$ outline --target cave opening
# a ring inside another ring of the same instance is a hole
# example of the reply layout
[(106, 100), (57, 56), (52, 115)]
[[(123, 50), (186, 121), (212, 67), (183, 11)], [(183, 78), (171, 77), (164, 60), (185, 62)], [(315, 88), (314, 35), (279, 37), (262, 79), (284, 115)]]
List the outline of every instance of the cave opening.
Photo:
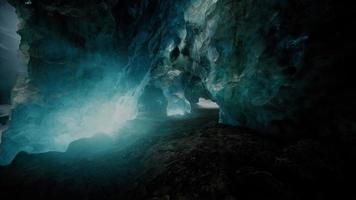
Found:
[(24, 55), (20, 50), (20, 45), (21, 37), (17, 32), (20, 25), (20, 21), (17, 15), (14, 7), (10, 5), (7, 1), (0, 1), (0, 69), (0, 145), (2, 140), (2, 133), (5, 132), (8, 127), (8, 121), (11, 115), (11, 111), (14, 99), (12, 99), (12, 93), (16, 91), (16, 87), (21, 80), (25, 80), (27, 76), (26, 59)]

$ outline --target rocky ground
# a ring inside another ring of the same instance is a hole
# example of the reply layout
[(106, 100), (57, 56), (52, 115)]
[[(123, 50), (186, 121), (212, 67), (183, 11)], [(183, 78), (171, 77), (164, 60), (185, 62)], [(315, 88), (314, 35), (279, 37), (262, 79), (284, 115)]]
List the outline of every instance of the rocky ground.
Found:
[(156, 199), (259, 199), (263, 198), (272, 199), (335, 199), (348, 196), (352, 186), (347, 184), (347, 180), (351, 181), (352, 173), (351, 160), (347, 147), (333, 146), (310, 139), (299, 140), (288, 144), (255, 134), (249, 130), (216, 125), (196, 132), (186, 138), (182, 138), (175, 140), (169, 140), (164, 144), (160, 144), (154, 148), (154, 152), (149, 156), (148, 163), (165, 163), (160, 172), (155, 174), (149, 181), (142, 184), (138, 197), (159, 197)]
[[(89, 139), (85, 139), (72, 143), (66, 153), (52, 152), (32, 155), (21, 152), (10, 166), (0, 168), (0, 199), (27, 199), (32, 196), (38, 199), (193, 199), (339, 199), (351, 199), (356, 196), (352, 189), (355, 176), (353, 160), (356, 152), (353, 141), (346, 142), (339, 138), (295, 138), (288, 140), (276, 136), (266, 135), (244, 128), (219, 125), (216, 121), (217, 110), (204, 110), (203, 114), (186, 118), (166, 120), (150, 120), (142, 118), (130, 124), (121, 137), (113, 140), (108, 137), (99, 136)], [(143, 129), (137, 128), (139, 123)], [(138, 136), (132, 139), (132, 135)]]

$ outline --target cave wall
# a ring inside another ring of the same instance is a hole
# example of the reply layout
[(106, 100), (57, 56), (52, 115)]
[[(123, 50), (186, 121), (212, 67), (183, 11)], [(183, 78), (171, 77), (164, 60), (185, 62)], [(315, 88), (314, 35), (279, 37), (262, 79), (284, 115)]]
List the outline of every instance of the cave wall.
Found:
[[(118, 43), (118, 39), (123, 35), (122, 31), (116, 28), (116, 22), (111, 10), (113, 6), (110, 2), (100, 1), (18, 1), (10, 1), (15, 8), (20, 20), (18, 33), (21, 37), (20, 48), (28, 61), (28, 76), (18, 79), (12, 93), (12, 103), (15, 108), (11, 113), (10, 127), (3, 135), (1, 147), (0, 164), (8, 164), (18, 152), (23, 151), (34, 153), (50, 151), (64, 151), (69, 143), (74, 139), (72, 132), (79, 134), (80, 130), (68, 130), (72, 127), (80, 127), (81, 118), (102, 112), (94, 105), (104, 105), (107, 99), (115, 93), (119, 93), (125, 86), (116, 87), (119, 72), (123, 69), (127, 61), (127, 45), (123, 43)], [(74, 138), (85, 137), (84, 133)], [(94, 120), (90, 119), (90, 123), (95, 126)]]
[(352, 62), (352, 52), (356, 48), (351, 36), (355, 33), (350, 28), (355, 22), (344, 22), (351, 18), (353, 6), (335, 1), (281, 0), (240, 0), (236, 1), (222, 0), (187, 0), (183, 1), (156, 1), (156, 8), (153, 13), (135, 22), (138, 33), (132, 40), (146, 40), (144, 47), (151, 57), (152, 82), (163, 90), (169, 105), (178, 104), (180, 108), (188, 100), (192, 105), (200, 95), (217, 101), (221, 110), (220, 121), (227, 124), (247, 126), (263, 131), (282, 135), (325, 134), (335, 133), (339, 131), (352, 132), (355, 94), (352, 89), (353, 81), (350, 65), (346, 62)]
[[(8, 154), (13, 154), (20, 150), (39, 151), (47, 150), (42, 146), (51, 141), (40, 133), (48, 129), (39, 130), (29, 125), (46, 123), (46, 128), (57, 121), (47, 122), (48, 110), (60, 108), (51, 105), (65, 104), (63, 99), (73, 99), (71, 107), (85, 102), (84, 95), (106, 96), (140, 82), (149, 72), (148, 91), (161, 90), (147, 100), (140, 101), (148, 111), (150, 106), (165, 107), (166, 113), (188, 114), (200, 96), (212, 99), (220, 105), (220, 122), (226, 124), (246, 126), (266, 132), (290, 135), (329, 133), (341, 129), (349, 133), (353, 123), (355, 95), (351, 87), (353, 82), (347, 61), (351, 59), (355, 45), (351, 42), (353, 33), (342, 21), (351, 17), (352, 7), (332, 0), (321, 1), (299, 0), (164, 0), (105, 0), (71, 1), (63, 0), (47, 1), (33, 0), (29, 1), (9, 0), (16, 9), (21, 21), (19, 33), (21, 37), (21, 49), (29, 60), (29, 80), (20, 81), (24, 90), (13, 95), (17, 107), (13, 113), (12, 123), (27, 122), (20, 130), (16, 128), (10, 129), (5, 136), (5, 146), (19, 146)], [(125, 68), (127, 78), (119, 82), (120, 88), (115, 87), (117, 78), (112, 75)], [(34, 138), (40, 142), (28, 149), (22, 146)], [(157, 106), (153, 101), (163, 98), (167, 101)], [(33, 130), (33, 136), (28, 137), (27, 130)], [(104, 81), (101, 88), (96, 84)]]

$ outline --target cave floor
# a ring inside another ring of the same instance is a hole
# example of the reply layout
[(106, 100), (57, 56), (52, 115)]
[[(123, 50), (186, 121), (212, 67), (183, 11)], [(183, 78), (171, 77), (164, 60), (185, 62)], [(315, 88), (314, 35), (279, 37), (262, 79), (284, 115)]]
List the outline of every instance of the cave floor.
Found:
[(355, 146), (337, 141), (304, 138), (294, 139), (289, 141), (281, 140), (244, 128), (218, 125), (218, 110), (198, 110), (195, 115), (184, 118), (176, 118), (167, 120), (142, 117), (129, 123), (116, 138), (101, 135), (73, 142), (65, 153), (51, 152), (40, 154), (20, 153), (11, 165), (0, 168), (0, 191), (1, 199), (27, 199), (31, 197), (38, 199), (198, 199), (259, 199), (263, 198), (286, 199), (345, 199), (356, 196), (351, 192), (353, 184), (346, 184), (355, 177), (353, 160), (355, 153)]

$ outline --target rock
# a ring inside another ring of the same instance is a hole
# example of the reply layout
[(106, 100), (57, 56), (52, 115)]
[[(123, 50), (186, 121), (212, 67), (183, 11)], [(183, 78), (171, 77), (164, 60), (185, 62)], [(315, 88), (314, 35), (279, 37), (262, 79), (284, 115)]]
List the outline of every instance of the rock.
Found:
[[(265, 198), (283, 199), (333, 199), (340, 196), (346, 199), (353, 199), (354, 195), (352, 185), (348, 184), (355, 178), (353, 159), (355, 152), (351, 144), (336, 139), (319, 141), (314, 139), (307, 139), (285, 142), (267, 135), (261, 135), (250, 129), (225, 126), (216, 124), (217, 112), (214, 118), (206, 119), (207, 113), (196, 118), (167, 121), (150, 121), (146, 119), (132, 122), (132, 126), (141, 126), (144, 122), (158, 128), (150, 129), (145, 135), (140, 130), (129, 128), (127, 134), (135, 136), (136, 140), (111, 140), (106, 137), (99, 136), (80, 140), (72, 144), (69, 150), (63, 153), (52, 152), (40, 154), (29, 154), (22, 151), (10, 166), (0, 167), (0, 193), (21, 197), (27, 197), (38, 196), (38, 191), (42, 191), (40, 199), (84, 198), (91, 199), (167, 199), (257, 199)], [(97, 143), (101, 144), (103, 148), (98, 148)]]

